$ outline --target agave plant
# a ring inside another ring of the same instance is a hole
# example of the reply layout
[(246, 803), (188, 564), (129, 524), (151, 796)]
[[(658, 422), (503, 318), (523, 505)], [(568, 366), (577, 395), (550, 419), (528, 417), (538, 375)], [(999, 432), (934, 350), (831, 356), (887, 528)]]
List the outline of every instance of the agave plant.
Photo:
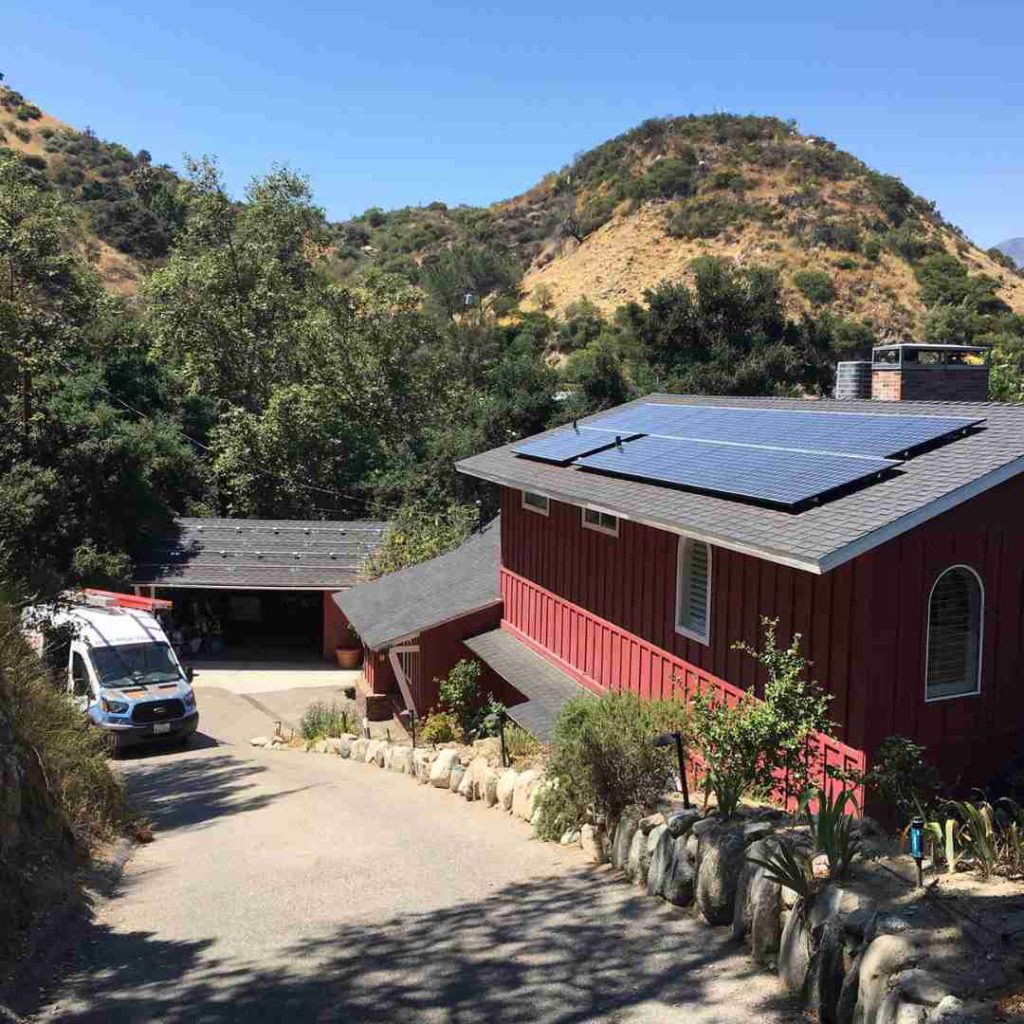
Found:
[(960, 856), (960, 822), (955, 818), (950, 817), (942, 821), (936, 820), (926, 821), (925, 826), (926, 833), (932, 838), (933, 852), (933, 861), (937, 860), (936, 851), (941, 850), (946, 865), (947, 873), (954, 873)]
[(748, 857), (748, 861), (763, 868), (766, 878), (794, 891), (805, 902), (811, 899), (816, 890), (815, 883), (812, 877), (810, 858), (803, 851), (795, 851), (783, 842), (777, 841), (774, 850), (765, 858)]
[[(815, 849), (828, 855), (831, 877), (841, 879), (845, 877), (850, 864), (860, 849), (860, 841), (853, 831), (853, 819), (847, 811), (848, 806), (860, 810), (852, 790), (840, 789), (832, 800), (822, 787), (816, 787), (806, 792), (801, 801), (801, 810), (805, 815), (810, 827)], [(818, 813), (812, 813), (809, 806), (812, 801), (817, 801)]]
[(990, 803), (982, 801), (976, 805), (968, 801), (950, 801), (950, 806), (956, 810), (962, 822), (959, 832), (966, 855), (971, 857), (981, 875), (987, 878), (992, 872), (998, 862), (998, 837), (996, 829), (995, 813)]

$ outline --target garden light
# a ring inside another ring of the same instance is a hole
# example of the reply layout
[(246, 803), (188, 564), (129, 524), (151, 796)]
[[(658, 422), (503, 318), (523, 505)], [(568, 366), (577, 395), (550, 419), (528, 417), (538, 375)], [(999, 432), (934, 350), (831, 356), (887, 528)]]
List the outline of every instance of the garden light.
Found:
[(916, 815), (911, 821), (909, 828), (909, 836), (910, 854), (915, 861), (917, 867), (918, 881), (918, 886), (923, 885), (923, 878), (922, 863), (924, 855), (924, 819)]
[(683, 796), (683, 808), (691, 808), (689, 799), (688, 786), (685, 769), (685, 759), (683, 747), (682, 732), (676, 731), (662, 734), (652, 739), (652, 745), (656, 747), (668, 747), (674, 745), (676, 749), (679, 771), (680, 785)]

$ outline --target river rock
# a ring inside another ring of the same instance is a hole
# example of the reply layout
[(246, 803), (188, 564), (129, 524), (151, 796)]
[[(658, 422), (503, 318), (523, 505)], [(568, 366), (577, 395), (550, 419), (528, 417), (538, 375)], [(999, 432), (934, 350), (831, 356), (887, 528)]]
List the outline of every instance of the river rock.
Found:
[(696, 822), (701, 820), (701, 812), (695, 808), (687, 808), (669, 815), (666, 821), (667, 827), (674, 838), (688, 835)]
[(612, 866), (622, 869), (626, 869), (633, 837), (638, 830), (640, 815), (639, 811), (633, 807), (628, 807), (622, 813), (615, 830), (610, 857)]
[(484, 779), (484, 794), (483, 798), (487, 807), (494, 807), (498, 801), (498, 786), (500, 776), (494, 768), (489, 767)]
[(693, 822), (690, 830), (692, 834), (698, 838), (703, 835), (718, 827), (720, 823), (718, 817), (710, 816), (711, 817), (701, 818)]
[(539, 780), (538, 773), (530, 768), (517, 776), (512, 801), (512, 812), (514, 816), (524, 821), (529, 822), (532, 816), (533, 806), (531, 798), (533, 791)]
[(665, 815), (659, 812), (640, 819), (638, 827), (643, 834), (648, 835), (655, 827), (665, 824)]
[(672, 846), (660, 893), (665, 900), (677, 906), (689, 906), (694, 902), (695, 870), (686, 852), (686, 837), (672, 839)]
[(459, 795), (470, 801), (482, 799), (484, 794), (484, 781), (486, 773), (490, 771), (490, 766), (486, 757), (482, 756), (476, 756), (467, 767), (458, 788)]
[(905, 935), (883, 934), (877, 936), (865, 950), (861, 964), (858, 983), (858, 1006), (856, 1018), (867, 1024), (876, 1024), (876, 1018), (889, 989), (889, 979), (895, 973), (915, 965), (921, 954), (919, 946)]
[(371, 739), (367, 743), (364, 755), (364, 762), (368, 764), (376, 764), (379, 752), (385, 744), (380, 740)]
[(844, 955), (844, 944), (845, 934), (841, 918), (837, 915), (826, 919), (817, 936), (817, 952), (815, 957), (810, 996), (810, 1007), (818, 1013), (821, 1024), (837, 1024), (837, 1011), (845, 976)]
[(703, 831), (699, 836), (697, 860), (696, 903), (706, 921), (711, 924), (729, 924), (733, 919), (737, 884), (745, 859), (745, 844), (742, 830), (726, 825)]
[(361, 763), (366, 761), (366, 752), (369, 742), (366, 738), (359, 737), (351, 744), (350, 755), (351, 759)]
[(673, 853), (673, 846), (676, 841), (666, 825), (664, 830), (659, 832), (652, 851), (646, 880), (647, 894), (653, 896), (661, 896), (666, 876)]
[(413, 751), (411, 747), (402, 745), (392, 748), (388, 767), (390, 771), (398, 773), (413, 775), (415, 774)]
[(836, 1018), (837, 1024), (853, 1024), (856, 1012), (858, 996), (860, 967), (863, 957), (863, 948), (854, 957), (851, 965), (844, 977), (836, 1010)]
[(335, 740), (336, 746), (334, 752), (344, 759), (350, 758), (352, 749), (352, 745), (356, 738), (354, 735), (345, 734)]
[(624, 869), (628, 881), (644, 883), (645, 879), (642, 875), (643, 866), (643, 855), (647, 845), (647, 835), (639, 828), (634, 832)]
[(778, 958), (778, 975), (790, 994), (800, 999), (804, 998), (811, 959), (810, 934), (806, 925), (803, 904), (799, 902), (790, 913), (781, 936)]
[(583, 851), (588, 857), (592, 863), (599, 864), (604, 861), (603, 846), (600, 834), (596, 826), (592, 824), (584, 824), (580, 830), (580, 844)]
[(948, 994), (948, 988), (932, 974), (925, 970), (917, 968), (902, 971), (896, 981), (896, 985), (905, 1001), (930, 1006), (937, 1006)]
[(496, 790), (497, 801), (502, 810), (511, 813), (518, 773), (512, 768), (506, 770), (500, 775)]
[(453, 766), (458, 763), (458, 754), (455, 749), (447, 748), (439, 751), (437, 756), (430, 766), (429, 781), (433, 787), (444, 789), (450, 787)]
[(458, 792), (462, 781), (466, 773), (466, 768), (457, 760), (452, 765), (450, 774), (448, 787), (451, 792)]
[(413, 752), (413, 774), (420, 783), (425, 784), (429, 782), (430, 771), (434, 757), (431, 751), (425, 748), (416, 748)]

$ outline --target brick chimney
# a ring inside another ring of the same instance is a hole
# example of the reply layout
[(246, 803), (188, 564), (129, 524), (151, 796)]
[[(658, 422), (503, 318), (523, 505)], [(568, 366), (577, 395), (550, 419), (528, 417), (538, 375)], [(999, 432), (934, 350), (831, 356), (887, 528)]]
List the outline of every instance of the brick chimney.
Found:
[(987, 401), (989, 369), (987, 360), (988, 348), (968, 346), (898, 343), (876, 347), (872, 353), (871, 398), (878, 401)]

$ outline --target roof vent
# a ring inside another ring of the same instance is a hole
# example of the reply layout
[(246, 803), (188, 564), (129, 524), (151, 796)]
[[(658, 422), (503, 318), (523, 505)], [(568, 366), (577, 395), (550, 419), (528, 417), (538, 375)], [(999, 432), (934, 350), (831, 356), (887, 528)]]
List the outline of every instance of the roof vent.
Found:
[(227, 551), (222, 549), (219, 553), (222, 558), (227, 557), (228, 553)]
[(300, 552), (296, 551), (297, 552), (293, 552), (293, 557), (297, 560), (301, 558), (301, 556)]

